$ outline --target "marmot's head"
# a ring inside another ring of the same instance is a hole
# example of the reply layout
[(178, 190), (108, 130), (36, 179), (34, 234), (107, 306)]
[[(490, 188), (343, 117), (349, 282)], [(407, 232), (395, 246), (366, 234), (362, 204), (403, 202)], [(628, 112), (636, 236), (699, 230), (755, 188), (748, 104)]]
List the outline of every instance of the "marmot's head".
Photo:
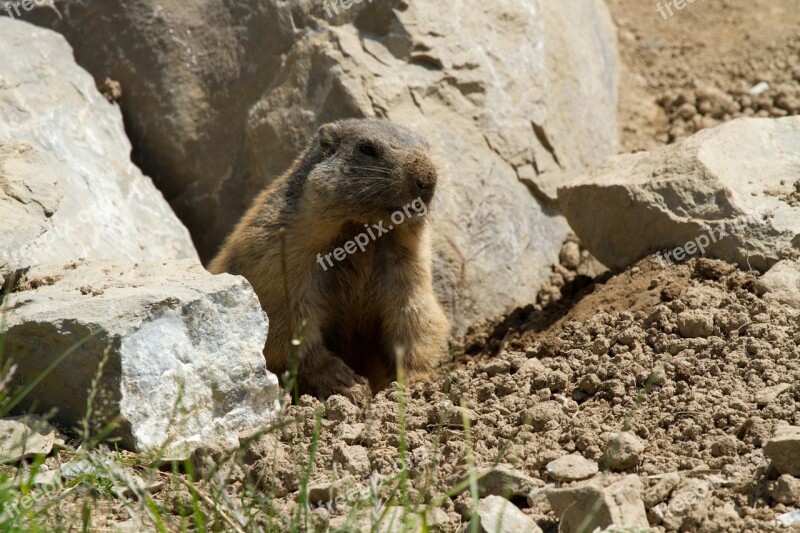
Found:
[(308, 175), (304, 194), (314, 196), (314, 205), (324, 205), (332, 211), (340, 212), (355, 222), (369, 222), (405, 210), (409, 220), (423, 220), (434, 193), (437, 180), (437, 171), (429, 155), (429, 146), (425, 140), (406, 129), (387, 121), (364, 119), (350, 119), (322, 125), (312, 140), (311, 155), (316, 164)]

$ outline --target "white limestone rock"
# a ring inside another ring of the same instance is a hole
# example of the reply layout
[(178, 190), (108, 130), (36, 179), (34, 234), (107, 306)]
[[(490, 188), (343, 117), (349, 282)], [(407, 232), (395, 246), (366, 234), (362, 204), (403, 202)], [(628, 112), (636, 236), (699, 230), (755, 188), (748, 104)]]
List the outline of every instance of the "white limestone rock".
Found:
[(135, 261), (198, 258), (188, 232), (151, 181), (130, 160), (131, 146), (125, 132), (119, 108), (106, 100), (96, 88), (93, 78), (75, 63), (70, 46), (61, 35), (18, 20), (0, 17), (0, 130), (0, 275), (7, 277), (12, 271), (43, 263), (64, 263), (81, 258)]
[(239, 431), (267, 422), (277, 409), (280, 392), (276, 376), (267, 371), (262, 353), (267, 333), (268, 322), (250, 285), (243, 277), (210, 274), (193, 260), (132, 264), (100, 262), (32, 267), (6, 298), (7, 314), (4, 326), (5, 354), (19, 365), (14, 382), (29, 383), (66, 350), (74, 351), (32, 391), (25, 402), (36, 402), (40, 409), (57, 408), (56, 419), (69, 425), (78, 423), (85, 414), (88, 390), (102, 360), (107, 359), (103, 367), (95, 410), (104, 421), (120, 416), (119, 436), (125, 446), (139, 452), (158, 451), (161, 456), (184, 457), (202, 442), (236, 446)]

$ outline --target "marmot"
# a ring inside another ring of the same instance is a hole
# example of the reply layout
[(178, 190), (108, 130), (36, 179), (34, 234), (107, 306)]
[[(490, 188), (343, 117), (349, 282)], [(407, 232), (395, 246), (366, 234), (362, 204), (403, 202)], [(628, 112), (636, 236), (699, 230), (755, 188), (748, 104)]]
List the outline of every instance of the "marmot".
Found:
[(289, 169), (257, 197), (208, 268), (213, 273), (226, 272), (243, 276), (252, 284), (271, 323), (264, 352), (268, 369), (280, 375), (288, 369), (291, 339), (300, 334), (297, 380), (300, 391), (324, 399), (333, 394), (350, 395), (358, 374), (367, 378), (374, 393), (395, 379), (398, 361), (402, 361), (407, 379), (423, 378), (445, 354), (450, 325), (433, 292), (428, 208), (437, 183), (437, 171), (429, 155), (429, 145), (417, 135), (388, 121), (352, 119), (322, 125)]

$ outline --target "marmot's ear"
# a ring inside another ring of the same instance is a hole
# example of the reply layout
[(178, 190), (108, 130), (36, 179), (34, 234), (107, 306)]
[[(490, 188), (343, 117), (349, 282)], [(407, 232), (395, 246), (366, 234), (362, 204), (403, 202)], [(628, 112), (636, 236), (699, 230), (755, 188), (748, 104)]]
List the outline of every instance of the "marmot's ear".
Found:
[(338, 141), (338, 127), (333, 123), (329, 123), (321, 126), (318, 130), (317, 135), (322, 152), (326, 155), (329, 155), (335, 152)]

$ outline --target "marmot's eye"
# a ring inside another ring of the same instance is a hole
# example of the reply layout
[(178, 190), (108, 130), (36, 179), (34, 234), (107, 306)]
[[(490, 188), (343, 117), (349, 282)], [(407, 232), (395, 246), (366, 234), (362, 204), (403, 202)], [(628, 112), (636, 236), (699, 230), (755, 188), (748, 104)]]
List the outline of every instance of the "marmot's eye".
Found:
[(373, 144), (369, 142), (361, 142), (358, 147), (360, 153), (367, 156), (372, 157), (377, 157), (378, 153), (377, 147)]

